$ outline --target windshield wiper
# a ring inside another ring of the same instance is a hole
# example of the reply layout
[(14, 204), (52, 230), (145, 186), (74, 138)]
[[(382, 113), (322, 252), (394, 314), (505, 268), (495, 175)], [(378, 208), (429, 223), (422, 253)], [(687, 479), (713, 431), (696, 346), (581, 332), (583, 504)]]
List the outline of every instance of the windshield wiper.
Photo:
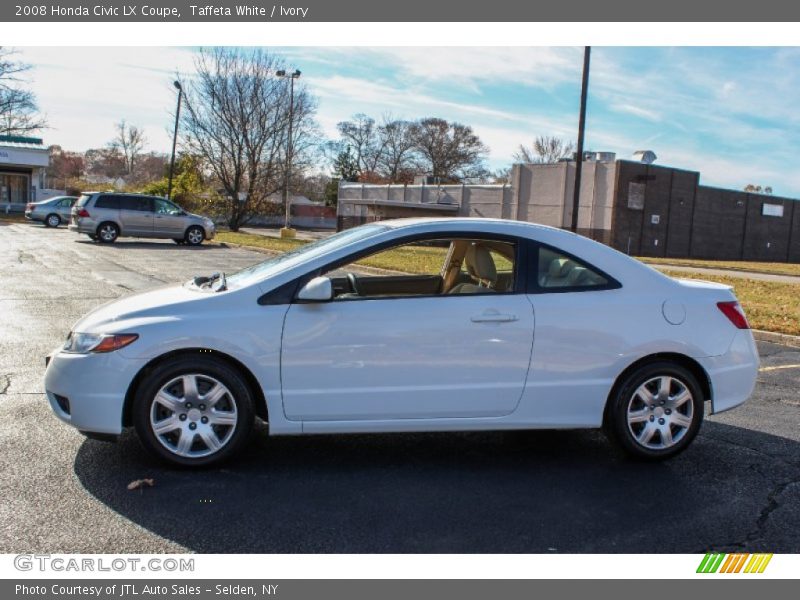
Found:
[(194, 285), (200, 288), (210, 288), (215, 292), (227, 290), (226, 278), (224, 272), (216, 272), (209, 276), (195, 276), (192, 281), (193, 281)]

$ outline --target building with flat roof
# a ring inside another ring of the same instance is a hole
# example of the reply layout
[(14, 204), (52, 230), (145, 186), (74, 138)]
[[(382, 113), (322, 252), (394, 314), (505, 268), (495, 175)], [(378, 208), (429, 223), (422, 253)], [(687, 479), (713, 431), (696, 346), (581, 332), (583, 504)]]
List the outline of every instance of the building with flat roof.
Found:
[(49, 152), (42, 139), (29, 137), (0, 135), (0, 210), (5, 212), (14, 211), (22, 211), (28, 202), (46, 199), (63, 192), (59, 190), (44, 190), (45, 171), (49, 164)]
[[(577, 232), (632, 255), (671, 258), (697, 258), (789, 262), (800, 262), (800, 203), (794, 199), (700, 185), (700, 172), (651, 164), (655, 155), (649, 150), (638, 161), (616, 160), (611, 153), (596, 153), (592, 159), (583, 161)], [(509, 185), (379, 185), (340, 183), (337, 219), (339, 229), (386, 218), (445, 215), (469, 217), (496, 217), (538, 223), (565, 229), (571, 226), (574, 191), (575, 161), (562, 161), (551, 164), (518, 164), (513, 166)]]

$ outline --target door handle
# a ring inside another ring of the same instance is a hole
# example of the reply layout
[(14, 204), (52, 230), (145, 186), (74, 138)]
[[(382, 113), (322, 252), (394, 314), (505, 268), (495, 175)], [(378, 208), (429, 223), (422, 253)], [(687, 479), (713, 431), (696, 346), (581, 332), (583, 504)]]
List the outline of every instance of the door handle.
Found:
[(485, 314), (476, 315), (471, 317), (471, 321), (475, 323), (492, 322), (512, 322), (518, 320), (518, 316), (510, 314), (490, 313), (483, 313)]

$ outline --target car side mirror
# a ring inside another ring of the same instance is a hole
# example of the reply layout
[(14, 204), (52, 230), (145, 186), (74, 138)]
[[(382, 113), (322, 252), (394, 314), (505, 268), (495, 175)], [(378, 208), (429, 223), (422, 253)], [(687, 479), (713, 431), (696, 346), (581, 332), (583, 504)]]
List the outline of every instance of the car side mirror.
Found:
[(321, 276), (313, 278), (302, 287), (297, 294), (297, 300), (304, 302), (324, 302), (332, 300), (333, 296), (333, 286), (330, 278)]

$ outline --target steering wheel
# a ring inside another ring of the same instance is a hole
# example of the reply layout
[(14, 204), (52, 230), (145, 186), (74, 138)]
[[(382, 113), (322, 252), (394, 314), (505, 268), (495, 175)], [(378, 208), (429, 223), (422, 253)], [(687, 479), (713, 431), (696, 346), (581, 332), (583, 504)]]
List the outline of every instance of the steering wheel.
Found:
[(350, 287), (353, 293), (357, 295), (361, 295), (358, 288), (357, 279), (356, 275), (351, 272), (347, 272), (347, 277)]

